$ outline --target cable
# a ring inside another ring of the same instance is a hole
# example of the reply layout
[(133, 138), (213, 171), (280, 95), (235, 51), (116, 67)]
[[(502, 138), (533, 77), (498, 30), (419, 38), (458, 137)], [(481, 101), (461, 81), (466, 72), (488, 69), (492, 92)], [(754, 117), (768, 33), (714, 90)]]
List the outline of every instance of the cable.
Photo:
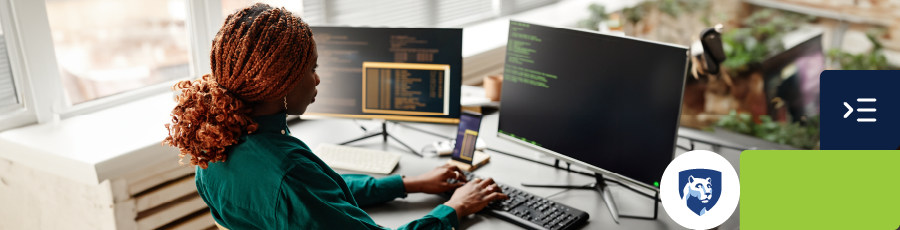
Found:
[(356, 120), (358, 119), (352, 119), (353, 122), (358, 126), (365, 132), (368, 132), (366, 128), (361, 124)]
[[(425, 146), (421, 149), (420, 153), (421, 152), (423, 154), (427, 151), (424, 151), (430, 147), (434, 148), (433, 147), (433, 145), (429, 144)], [(437, 154), (437, 151), (436, 150), (432, 151), (436, 154)]]

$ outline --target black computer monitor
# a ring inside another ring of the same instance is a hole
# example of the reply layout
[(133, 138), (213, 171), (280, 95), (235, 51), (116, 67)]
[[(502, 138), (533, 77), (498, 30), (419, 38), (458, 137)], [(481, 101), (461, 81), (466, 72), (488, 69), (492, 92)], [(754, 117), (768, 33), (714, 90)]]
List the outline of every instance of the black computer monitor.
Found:
[(316, 102), (309, 106), (306, 115), (322, 115), (353, 118), (377, 118), (393, 120), (446, 123), (458, 123), (460, 114), (460, 99), (462, 64), (462, 29), (426, 28), (372, 28), (350, 27), (311, 27), (317, 46), (319, 58), (317, 72), (321, 79)]
[(630, 181), (647, 188), (656, 189), (666, 167), (673, 158), (688, 59), (686, 47), (573, 29), (555, 28), (520, 22), (511, 22), (510, 26), (499, 117), (498, 136), (538, 149), (561, 160), (585, 167), (592, 171)]

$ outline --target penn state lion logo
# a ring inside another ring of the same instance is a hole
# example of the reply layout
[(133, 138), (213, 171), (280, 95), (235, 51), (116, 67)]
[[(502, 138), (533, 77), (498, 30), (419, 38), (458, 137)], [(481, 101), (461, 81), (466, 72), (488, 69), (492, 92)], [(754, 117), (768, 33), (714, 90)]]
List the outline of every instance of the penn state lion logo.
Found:
[(677, 156), (667, 167), (660, 181), (659, 196), (665, 211), (671, 219), (683, 227), (689, 229), (714, 229), (721, 225), (733, 215), (740, 200), (740, 179), (734, 169), (733, 164), (721, 155), (714, 152), (703, 150), (693, 150)]
[(687, 194), (682, 197), (682, 200), (686, 202), (690, 198), (695, 198), (699, 199), (703, 203), (707, 203), (712, 195), (712, 191), (711, 178), (699, 179), (695, 178), (691, 175), (688, 179), (688, 183), (684, 188), (683, 194)]
[(708, 169), (692, 169), (679, 172), (680, 179), (679, 180), (683, 188), (680, 192), (683, 203), (690, 209), (699, 216), (706, 214), (716, 203), (721, 193), (721, 172)]

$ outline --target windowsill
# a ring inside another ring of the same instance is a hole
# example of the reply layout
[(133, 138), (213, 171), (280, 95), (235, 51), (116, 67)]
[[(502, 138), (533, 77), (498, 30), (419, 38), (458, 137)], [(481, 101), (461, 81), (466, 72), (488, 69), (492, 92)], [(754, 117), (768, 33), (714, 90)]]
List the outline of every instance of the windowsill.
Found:
[(161, 141), (168, 134), (163, 125), (171, 119), (169, 113), (175, 105), (171, 93), (167, 92), (86, 115), (75, 116), (51, 123), (34, 125), (0, 132), (0, 157), (38, 169), (58, 174), (83, 183), (98, 184), (105, 180), (119, 177), (144, 166), (156, 164), (164, 160), (170, 160), (179, 152), (176, 148), (160, 145)]

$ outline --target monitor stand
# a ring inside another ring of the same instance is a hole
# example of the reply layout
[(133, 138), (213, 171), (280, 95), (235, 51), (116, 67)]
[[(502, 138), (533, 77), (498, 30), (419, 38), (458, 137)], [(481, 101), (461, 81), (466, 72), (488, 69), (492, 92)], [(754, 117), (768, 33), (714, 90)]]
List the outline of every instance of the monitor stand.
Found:
[(346, 145), (358, 141), (374, 137), (381, 135), (383, 138), (383, 142), (387, 142), (389, 137), (390, 138), (399, 143), (405, 147), (411, 152), (422, 157), (423, 155), (417, 152), (409, 146), (403, 142), (396, 138), (388, 132), (387, 125), (388, 121), (384, 120), (381, 120), (382, 129), (380, 132), (371, 134), (352, 140), (341, 143), (338, 145)]
[[(619, 224), (619, 217), (626, 218), (631, 218), (651, 220), (657, 220), (659, 193), (657, 190), (655, 197), (650, 196), (642, 192), (636, 191), (640, 194), (654, 199), (654, 212), (653, 217), (632, 216), (626, 215), (619, 215), (618, 209), (606, 182), (609, 181), (621, 184), (621, 182), (605, 179), (602, 174), (594, 173), (595, 182), (585, 186), (559, 185), (542, 185), (521, 183), (523, 187), (529, 187), (556, 188), (575, 189), (583, 189), (594, 190), (600, 193), (602, 200), (606, 203), (611, 215), (616, 223)], [(630, 187), (624, 186), (629, 189), (636, 190)]]

